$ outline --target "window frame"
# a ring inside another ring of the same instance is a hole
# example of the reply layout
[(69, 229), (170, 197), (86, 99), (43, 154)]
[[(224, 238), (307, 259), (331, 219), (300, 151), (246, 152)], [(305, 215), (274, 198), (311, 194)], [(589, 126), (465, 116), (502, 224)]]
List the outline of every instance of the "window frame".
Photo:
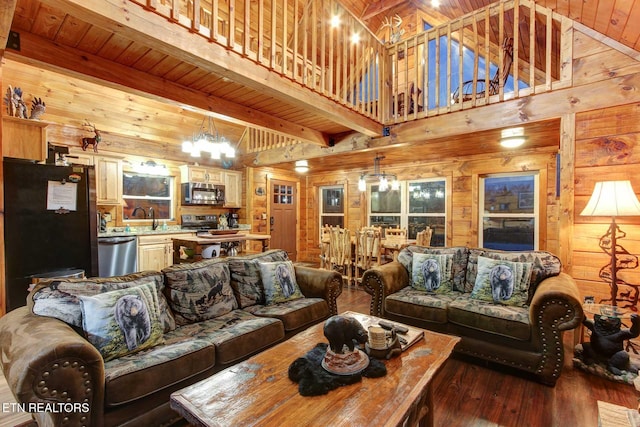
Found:
[[(319, 202), (318, 217), (319, 228), (318, 232), (321, 240), (322, 238), (322, 231), (325, 225), (323, 222), (323, 217), (342, 217), (343, 221), (342, 220), (343, 226), (346, 224), (346, 200), (347, 195), (346, 190), (346, 186), (343, 184), (333, 184), (329, 185), (324, 185), (318, 186), (318, 198)], [(324, 190), (331, 190), (336, 189), (342, 190), (342, 212), (324, 212)]]
[[(156, 220), (171, 221), (175, 221), (176, 211), (176, 177), (172, 175), (155, 175), (126, 170), (122, 172), (123, 183), (122, 184), (122, 197), (123, 201), (131, 200), (136, 202), (136, 205), (140, 205), (139, 201), (169, 201), (169, 217), (165, 218), (156, 216)], [(134, 175), (153, 178), (164, 178), (169, 180), (169, 196), (163, 197), (129, 195), (125, 194), (125, 186), (124, 181), (126, 175)], [(149, 221), (150, 218), (130, 217), (125, 219), (127, 222), (132, 221)], [(125, 206), (123, 206), (123, 219), (124, 217), (124, 210)]]
[[(371, 226), (372, 222), (371, 220), (372, 216), (391, 216), (400, 218), (399, 227), (409, 229), (409, 217), (443, 218), (444, 228), (444, 234), (443, 238), (444, 246), (447, 246), (448, 228), (448, 219), (450, 211), (450, 199), (451, 195), (449, 190), (450, 186), (450, 179), (445, 176), (432, 177), (408, 180), (398, 181), (400, 186), (399, 190), (401, 203), (400, 212), (388, 212), (372, 213), (371, 207), (372, 201), (372, 196), (371, 187), (379, 184), (375, 183), (367, 183), (367, 225)], [(427, 182), (443, 182), (444, 186), (444, 213), (429, 212), (421, 213), (413, 213), (409, 212), (409, 187), (413, 184), (420, 184)], [(387, 191), (395, 191), (390, 189)]]
[[(540, 185), (542, 172), (538, 170), (533, 170), (529, 171), (524, 171), (482, 174), (478, 176), (478, 220), (477, 225), (478, 233), (478, 247), (484, 248), (484, 230), (483, 226), (485, 218), (506, 218), (525, 219), (530, 218), (534, 220), (533, 248), (530, 250), (540, 250), (541, 216), (541, 189)], [(489, 178), (515, 177), (524, 177), (527, 176), (533, 176), (534, 180), (533, 197), (533, 213), (485, 213), (485, 180)]]

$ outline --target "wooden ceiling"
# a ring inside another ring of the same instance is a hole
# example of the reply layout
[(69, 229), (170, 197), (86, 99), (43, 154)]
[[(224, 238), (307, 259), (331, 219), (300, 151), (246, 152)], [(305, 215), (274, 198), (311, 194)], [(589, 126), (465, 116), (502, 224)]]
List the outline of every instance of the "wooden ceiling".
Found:
[[(46, 93), (34, 94), (45, 98), (51, 115), (58, 121), (66, 116), (67, 124), (78, 126), (88, 118), (107, 131), (166, 144), (180, 144), (186, 133), (193, 133), (200, 125), (204, 111), (213, 111), (218, 131), (236, 143), (248, 126), (285, 130), (316, 142), (328, 141), (332, 136), (352, 132), (348, 118), (356, 114), (338, 105), (333, 116), (319, 114), (312, 97), (308, 107), (276, 94), (257, 90), (233, 79), (233, 73), (213, 73), (166, 51), (153, 43), (153, 36), (135, 39), (125, 30), (83, 10), (76, 1), (54, 0), (14, 0), (16, 5), (10, 28), (21, 35), (21, 50), (6, 49), (4, 55), (11, 65), (3, 76), (4, 84), (10, 84), (9, 79), (19, 81), (27, 70)], [(415, 33), (421, 19), (437, 25), (489, 4), (492, 0), (442, 0), (439, 9), (431, 9), (429, 0), (381, 0), (373, 2), (365, 0), (340, 0), (341, 4), (375, 33), (384, 33), (383, 22), (396, 14), (403, 18), (403, 28), (407, 34)], [(548, 7), (637, 50), (640, 46), (640, 27), (632, 25), (640, 19), (640, 1), (615, 2), (608, 0), (576, 1), (538, 0), (538, 4)], [(390, 148), (385, 164), (406, 158), (406, 150), (411, 149), (413, 158), (434, 159), (448, 155), (473, 154), (502, 150), (491, 142), (498, 140), (491, 132), (471, 135), (460, 135), (440, 141)], [(334, 170), (370, 167), (376, 153), (356, 154), (311, 160), (313, 170)], [(531, 147), (558, 144), (558, 130), (556, 122), (529, 125)], [(0, 22), (0, 41), (8, 34), (7, 23)], [(169, 92), (174, 97), (170, 100), (161, 95)], [(118, 2), (104, 1), (112, 6)]]

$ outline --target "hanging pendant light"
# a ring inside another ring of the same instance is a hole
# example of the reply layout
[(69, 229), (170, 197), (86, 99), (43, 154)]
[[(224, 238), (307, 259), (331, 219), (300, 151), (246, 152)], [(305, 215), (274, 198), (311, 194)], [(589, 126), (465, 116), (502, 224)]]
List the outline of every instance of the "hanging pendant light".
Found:
[(222, 157), (231, 158), (235, 158), (235, 150), (224, 136), (219, 135), (212, 117), (208, 117), (208, 126), (205, 129), (205, 121), (207, 117), (204, 117), (199, 129), (190, 140), (185, 140), (182, 144), (182, 151), (186, 153), (190, 153), (192, 157), (200, 157), (201, 152), (208, 152), (212, 159), (221, 159)]
[(366, 191), (366, 185), (368, 181), (377, 181), (379, 186), (378, 190), (383, 192), (389, 190), (389, 181), (391, 181), (391, 190), (396, 191), (400, 188), (400, 185), (395, 174), (390, 174), (380, 171), (380, 161), (386, 157), (377, 154), (374, 160), (374, 173), (362, 173), (358, 182), (358, 187), (359, 191)]

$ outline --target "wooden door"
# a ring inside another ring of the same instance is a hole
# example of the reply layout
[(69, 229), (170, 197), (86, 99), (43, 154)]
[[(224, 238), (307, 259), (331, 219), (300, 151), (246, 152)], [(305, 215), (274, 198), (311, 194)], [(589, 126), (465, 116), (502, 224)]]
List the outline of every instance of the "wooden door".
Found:
[(283, 249), (287, 251), (290, 259), (296, 261), (297, 207), (296, 182), (276, 180), (271, 180), (270, 215), (270, 233), (271, 237), (270, 244), (270, 248), (275, 249)]

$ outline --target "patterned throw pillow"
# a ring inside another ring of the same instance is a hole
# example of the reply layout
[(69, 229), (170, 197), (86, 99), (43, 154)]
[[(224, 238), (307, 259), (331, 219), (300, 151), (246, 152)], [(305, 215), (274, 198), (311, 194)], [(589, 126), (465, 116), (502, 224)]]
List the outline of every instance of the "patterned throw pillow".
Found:
[(93, 296), (80, 296), (82, 310), (83, 328), (89, 342), (99, 350), (105, 361), (107, 361), (163, 343), (163, 331), (159, 317), (158, 298), (155, 285), (151, 283), (144, 285), (103, 293)]
[(483, 257), (478, 257), (478, 270), (474, 287), (470, 298), (484, 301), (493, 302), (513, 306), (526, 306), (527, 303), (532, 264), (527, 262), (515, 262), (503, 260), (499, 260)]
[(230, 275), (228, 266), (225, 261), (218, 258), (190, 264), (180, 264), (186, 268), (175, 267), (163, 270), (166, 276), (169, 305), (174, 312), (176, 323), (182, 325), (203, 321), (224, 315), (237, 308), (238, 304), (230, 284)]
[(453, 281), (452, 276), (453, 255), (422, 253), (414, 253), (413, 257), (411, 286), (416, 289), (442, 294), (452, 292)]
[(304, 297), (296, 281), (295, 270), (292, 261), (281, 261), (279, 262), (261, 262), (259, 265), (261, 278), (264, 288), (266, 305), (271, 305)]
[(164, 276), (159, 272), (146, 271), (122, 276), (103, 278), (89, 278), (77, 279), (71, 278), (55, 279), (38, 283), (30, 295), (27, 302), (34, 314), (56, 318), (78, 328), (82, 328), (82, 311), (79, 297), (84, 296), (92, 296), (106, 292), (133, 287), (149, 283), (154, 283), (157, 290), (161, 321), (165, 333), (175, 329), (176, 324), (163, 293), (164, 289)]

